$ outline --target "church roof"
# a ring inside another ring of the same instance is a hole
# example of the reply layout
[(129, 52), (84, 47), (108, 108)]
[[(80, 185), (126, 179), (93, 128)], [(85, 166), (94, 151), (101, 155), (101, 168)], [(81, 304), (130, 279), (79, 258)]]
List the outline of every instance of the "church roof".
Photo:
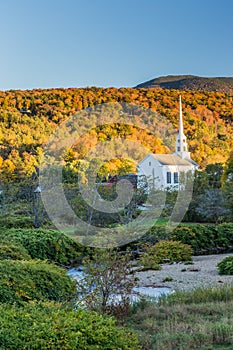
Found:
[(153, 158), (154, 158), (162, 164), (165, 165), (177, 165), (190, 166), (190, 163), (194, 165), (197, 164), (190, 159), (184, 159), (179, 156), (176, 154), (152, 154)]

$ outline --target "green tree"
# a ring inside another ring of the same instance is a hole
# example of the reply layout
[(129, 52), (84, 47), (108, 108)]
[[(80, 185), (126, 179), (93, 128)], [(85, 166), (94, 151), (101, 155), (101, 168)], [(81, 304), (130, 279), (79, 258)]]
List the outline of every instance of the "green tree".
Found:
[(208, 164), (206, 167), (205, 171), (207, 175), (208, 185), (208, 187), (213, 188), (221, 188), (221, 181), (223, 174), (223, 167), (222, 163), (216, 163), (214, 164)]
[(222, 187), (225, 197), (226, 201), (226, 205), (229, 209), (231, 221), (233, 218), (233, 152), (231, 152), (228, 160), (227, 165), (224, 171), (222, 179), (223, 182)]
[(209, 189), (204, 192), (204, 194), (200, 196), (200, 200), (199, 204), (196, 209), (197, 213), (204, 218), (208, 219), (212, 222), (217, 223), (221, 217), (228, 214), (229, 212), (225, 205), (226, 205), (223, 195), (222, 191), (218, 189)]

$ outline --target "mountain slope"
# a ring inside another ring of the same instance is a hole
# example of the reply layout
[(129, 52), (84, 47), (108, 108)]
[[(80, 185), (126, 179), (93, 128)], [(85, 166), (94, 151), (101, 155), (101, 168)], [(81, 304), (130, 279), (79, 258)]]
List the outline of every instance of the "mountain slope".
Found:
[(184, 90), (205, 91), (209, 91), (227, 93), (233, 93), (233, 77), (215, 77), (211, 78), (203, 77), (188, 75), (167, 75), (169, 76), (159, 77), (151, 80), (140, 84), (135, 87), (138, 88), (156, 88), (171, 89)]
[[(166, 131), (160, 123), (157, 131), (153, 113), (169, 124), (173, 125), (176, 130), (178, 126), (179, 104), (179, 90), (116, 88), (105, 88), (89, 87), (91, 88), (47, 89), (0, 91), (0, 175), (1, 181), (20, 180), (25, 177), (30, 177), (39, 165), (43, 152), (43, 148), (47, 143), (51, 134), (61, 124), (67, 120), (77, 112), (87, 113), (88, 118), (92, 116), (89, 108), (100, 104), (117, 102), (130, 103), (142, 106), (142, 113), (136, 117), (147, 124), (145, 130), (126, 124), (112, 125), (112, 112), (109, 113), (106, 125), (95, 127), (90, 123), (90, 132), (79, 138), (72, 147), (64, 152), (64, 160), (69, 164), (85, 160), (87, 156), (99, 143), (113, 140), (112, 147), (116, 147), (116, 154), (120, 154), (116, 141), (120, 138), (126, 138), (137, 145), (141, 144), (148, 152), (162, 154), (174, 151), (175, 140), (170, 142)], [(233, 147), (233, 94), (226, 94), (215, 92), (183, 91), (182, 98), (185, 133), (188, 139), (189, 150), (194, 160), (203, 168), (208, 164), (226, 162)], [(138, 145), (135, 149), (134, 156), (139, 162), (143, 157)], [(166, 150), (162, 140), (157, 134), (162, 130), (167, 142), (169, 150)], [(151, 117), (146, 122), (145, 109), (151, 110)], [(79, 120), (77, 114), (77, 123), (82, 126), (84, 119)], [(120, 164), (116, 162), (111, 167), (115, 169)], [(126, 169), (126, 163), (122, 163)]]

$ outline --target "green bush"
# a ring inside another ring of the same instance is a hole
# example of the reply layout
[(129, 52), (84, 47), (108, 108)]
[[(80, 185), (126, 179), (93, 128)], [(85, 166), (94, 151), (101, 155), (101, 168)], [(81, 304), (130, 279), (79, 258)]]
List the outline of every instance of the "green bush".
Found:
[(11, 242), (2, 241), (4, 242), (0, 243), (0, 260), (10, 259), (13, 260), (30, 260), (31, 258), (27, 251), (21, 244), (17, 244), (17, 245)]
[(214, 226), (195, 224), (191, 226), (181, 225), (174, 229), (169, 238), (172, 240), (176, 241), (180, 241), (185, 244), (189, 244), (193, 249), (195, 252), (199, 252), (201, 250), (207, 250), (216, 247), (216, 242), (218, 234), (217, 230)]
[(0, 215), (0, 227), (3, 228), (7, 229), (16, 228), (32, 228), (33, 226), (33, 222), (31, 217), (30, 216), (22, 215), (22, 216), (14, 214), (10, 214), (10, 216), (7, 212), (7, 214), (4, 214)]
[(185, 225), (179, 225), (170, 235), (169, 239), (179, 241), (183, 243), (191, 245), (195, 253), (200, 253), (200, 251), (217, 251), (221, 249), (227, 249), (233, 246), (233, 223), (224, 223), (216, 226), (207, 225), (195, 224), (189, 226)]
[(147, 246), (145, 249), (145, 254), (142, 256), (141, 261), (144, 265), (148, 265), (152, 263), (153, 261), (153, 264), (160, 264), (165, 262), (166, 261), (172, 262), (189, 261), (191, 260), (192, 253), (192, 249), (189, 245), (176, 241), (168, 241), (162, 240), (152, 246)]
[(1, 273), (0, 278), (0, 302), (13, 303), (22, 303), (23, 301), (42, 300), (48, 300), (63, 301), (71, 299), (76, 293), (76, 284), (67, 275), (65, 270), (55, 266), (46, 262), (29, 260), (30, 261), (4, 260), (0, 260), (0, 269)]
[(134, 242), (128, 244), (124, 247), (125, 249), (128, 248), (132, 250), (142, 249), (145, 244), (149, 244), (152, 245), (159, 241), (159, 240), (163, 240), (167, 238), (166, 227), (164, 226), (157, 225), (152, 227), (141, 237), (141, 238), (136, 241), (132, 241)]
[(43, 260), (46, 259), (53, 262), (57, 262), (63, 264), (71, 264), (75, 260), (81, 258), (84, 248), (79, 244), (65, 235), (58, 231), (41, 229), (13, 229), (9, 230), (2, 230), (0, 233), (0, 238), (7, 240), (12, 240), (13, 242), (20, 243), (28, 252), (33, 259), (39, 259)]
[(0, 340), (0, 348), (15, 350), (22, 349), (29, 350), (34, 349), (47, 350), (68, 349), (66, 350), (87, 349), (85, 350), (104, 349), (139, 350), (140, 348), (135, 334), (127, 328), (118, 327), (115, 320), (110, 317), (99, 315), (96, 313), (79, 309), (75, 311), (65, 308), (61, 308), (57, 305), (50, 303), (41, 303), (38, 305), (26, 305), (20, 308), (15, 306), (5, 305), (0, 305), (0, 321), (1, 325)]
[(170, 235), (166, 234), (166, 226), (153, 226), (141, 239), (134, 243), (130, 246), (134, 249), (135, 247), (140, 248), (146, 243), (152, 245), (161, 240), (168, 239), (172, 241), (179, 241), (183, 243), (191, 246), (195, 254), (199, 254), (205, 252), (214, 252), (221, 251), (224, 249), (226, 250), (233, 247), (233, 223), (225, 223), (214, 226), (210, 225), (195, 224), (189, 225), (181, 224), (172, 231)]
[(217, 267), (220, 275), (233, 275), (233, 256), (230, 256), (223, 259), (223, 260), (218, 263)]
[(217, 242), (218, 246), (223, 247), (228, 247), (233, 246), (233, 223), (225, 223), (217, 225), (218, 237)]

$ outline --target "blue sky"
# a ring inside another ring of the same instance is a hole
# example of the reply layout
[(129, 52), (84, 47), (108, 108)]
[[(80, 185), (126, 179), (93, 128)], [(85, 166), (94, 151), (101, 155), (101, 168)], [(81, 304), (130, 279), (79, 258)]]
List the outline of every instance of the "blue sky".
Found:
[(172, 74), (191, 74), (205, 76), (233, 76), (233, 23), (232, 19), (233, 7), (233, 0), (95, 0), (0, 0), (0, 30), (1, 34), (0, 75), (0, 90), (59, 87), (108, 86), (134, 86), (141, 82), (151, 79), (157, 76)]

